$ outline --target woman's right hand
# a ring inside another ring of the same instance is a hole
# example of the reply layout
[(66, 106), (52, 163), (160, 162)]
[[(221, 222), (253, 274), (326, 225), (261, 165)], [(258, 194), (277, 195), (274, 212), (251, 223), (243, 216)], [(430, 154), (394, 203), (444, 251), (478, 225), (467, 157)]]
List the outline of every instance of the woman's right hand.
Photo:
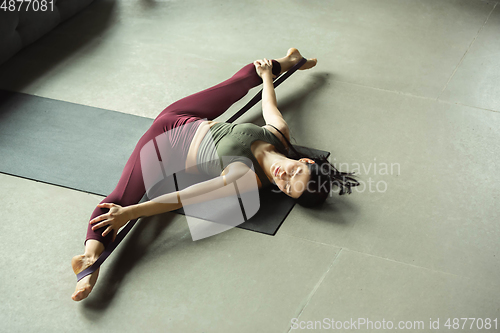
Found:
[(274, 78), (277, 77), (272, 74), (272, 61), (267, 59), (262, 59), (264, 60), (258, 60), (254, 61), (254, 65), (256, 69), (257, 73), (262, 79), (264, 75), (270, 75)]
[(100, 203), (97, 207), (103, 208), (107, 208), (110, 210), (108, 212), (92, 219), (89, 223), (93, 225), (92, 230), (94, 230), (107, 226), (106, 230), (102, 234), (103, 237), (112, 232), (113, 234), (112, 241), (114, 241), (116, 237), (118, 230), (125, 225), (131, 220), (129, 209), (113, 203)]

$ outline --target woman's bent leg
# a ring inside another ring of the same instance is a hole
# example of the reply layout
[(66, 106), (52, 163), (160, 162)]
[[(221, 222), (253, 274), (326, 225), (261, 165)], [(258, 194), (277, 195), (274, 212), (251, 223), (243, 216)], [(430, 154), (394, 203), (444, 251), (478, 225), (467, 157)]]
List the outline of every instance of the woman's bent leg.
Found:
[[(192, 116), (212, 120), (224, 113), (230, 106), (247, 94), (250, 89), (262, 84), (262, 80), (255, 70), (253, 63), (245, 66), (227, 80), (210, 88), (186, 97), (172, 104), (162, 111), (155, 121), (159, 121), (162, 117), (168, 114), (174, 113), (178, 115)], [(272, 70), (274, 75), (279, 75), (281, 71), (280, 63), (276, 60), (272, 60), (273, 66)]]
[[(171, 154), (163, 155), (154, 146), (160, 148), (158, 139), (161, 135), (161, 142), (166, 143), (172, 143), (173, 145), (169, 152), (178, 152), (183, 147), (183, 143), (192, 140), (193, 132), (179, 131), (183, 141), (177, 142), (176, 140), (170, 141), (177, 138), (171, 135), (169, 140), (164, 140), (166, 132), (177, 126), (181, 126), (197, 119), (193, 117), (179, 117), (173, 114), (171, 117), (165, 117), (162, 121), (152, 125), (150, 129), (142, 136), (126, 164), (119, 181), (114, 191), (101, 202), (110, 202), (118, 204), (122, 206), (128, 206), (138, 203), (145, 193), (145, 184), (142, 171), (144, 169), (149, 176), (156, 176), (150, 174), (151, 172), (149, 163), (159, 163), (161, 160), (161, 156), (171, 157)], [(92, 230), (92, 225), (88, 224), (87, 236), (85, 243), (85, 254), (73, 257), (72, 262), (73, 271), (77, 274), (94, 263), (105, 248), (112, 241), (112, 232), (105, 237), (101, 236), (107, 227), (103, 227), (96, 230)], [(72, 300), (79, 301), (86, 298), (90, 293), (98, 278), (99, 268), (96, 271), (89, 275), (78, 281), (75, 291), (72, 296)], [(106, 213), (109, 209), (102, 209), (97, 207), (91, 216), (91, 220), (95, 217)], [(182, 152), (178, 155), (183, 159)], [(145, 154), (141, 155), (145, 147)]]
[[(101, 201), (101, 203), (114, 203), (121, 206), (127, 206), (137, 204), (145, 194), (145, 187), (142, 173), (140, 157), (140, 152), (144, 145), (153, 139), (157, 135), (162, 134), (154, 124), (140, 139), (128, 160), (125, 166), (117, 185), (111, 194)], [(86, 241), (89, 239), (94, 239), (102, 243), (105, 247), (111, 242), (113, 237), (112, 233), (108, 233), (104, 238), (101, 234), (106, 230), (107, 226), (92, 231), (92, 226), (89, 222), (87, 232)], [(100, 215), (107, 213), (110, 209), (104, 208), (96, 207), (91, 216), (90, 220)]]

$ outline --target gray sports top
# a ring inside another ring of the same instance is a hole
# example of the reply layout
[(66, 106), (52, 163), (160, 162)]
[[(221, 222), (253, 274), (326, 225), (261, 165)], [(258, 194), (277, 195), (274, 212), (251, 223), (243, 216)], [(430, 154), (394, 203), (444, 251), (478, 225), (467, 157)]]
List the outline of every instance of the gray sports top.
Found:
[(271, 184), (271, 183), (255, 158), (251, 151), (251, 145), (254, 141), (261, 140), (272, 144), (281, 153), (287, 155), (287, 151), (283, 144), (273, 133), (266, 129), (251, 123), (235, 124), (221, 122), (213, 125), (202, 140), (197, 155), (197, 167), (200, 172), (214, 177), (219, 176), (224, 168), (223, 168), (221, 156), (230, 156), (229, 161), (224, 160), (225, 166), (236, 161), (241, 161), (250, 167), (249, 160), (253, 163), (253, 167), (262, 184), (262, 188)]

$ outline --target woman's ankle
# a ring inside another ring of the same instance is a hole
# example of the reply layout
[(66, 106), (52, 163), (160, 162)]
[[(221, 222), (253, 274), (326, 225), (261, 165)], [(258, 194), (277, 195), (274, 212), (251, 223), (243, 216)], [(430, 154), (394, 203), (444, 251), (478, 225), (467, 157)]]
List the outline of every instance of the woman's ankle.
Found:
[(103, 243), (97, 240), (93, 239), (88, 239), (85, 244), (85, 249), (84, 256), (92, 260), (97, 260), (102, 253), (104, 251), (105, 247)]

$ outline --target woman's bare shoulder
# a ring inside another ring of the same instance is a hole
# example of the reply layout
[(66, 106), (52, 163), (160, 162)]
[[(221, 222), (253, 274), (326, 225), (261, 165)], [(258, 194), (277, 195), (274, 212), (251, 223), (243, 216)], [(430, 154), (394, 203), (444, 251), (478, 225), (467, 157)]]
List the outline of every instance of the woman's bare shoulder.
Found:
[(264, 128), (268, 130), (272, 133), (281, 141), (285, 148), (289, 149), (289, 146), (287, 142), (281, 133), (285, 134), (287, 140), (290, 141), (290, 135), (288, 126), (282, 127), (283, 128), (278, 128), (281, 132), (280, 134), (274, 127), (268, 124), (265, 125), (261, 127)]
[[(257, 185), (258, 189), (262, 188), (262, 184), (257, 174), (245, 164), (237, 161), (230, 164), (222, 171), (220, 175), (222, 176), (227, 175), (230, 170), (232, 170), (240, 174), (247, 174), (254, 176), (257, 182)], [(239, 186), (242, 184), (238, 185)]]

